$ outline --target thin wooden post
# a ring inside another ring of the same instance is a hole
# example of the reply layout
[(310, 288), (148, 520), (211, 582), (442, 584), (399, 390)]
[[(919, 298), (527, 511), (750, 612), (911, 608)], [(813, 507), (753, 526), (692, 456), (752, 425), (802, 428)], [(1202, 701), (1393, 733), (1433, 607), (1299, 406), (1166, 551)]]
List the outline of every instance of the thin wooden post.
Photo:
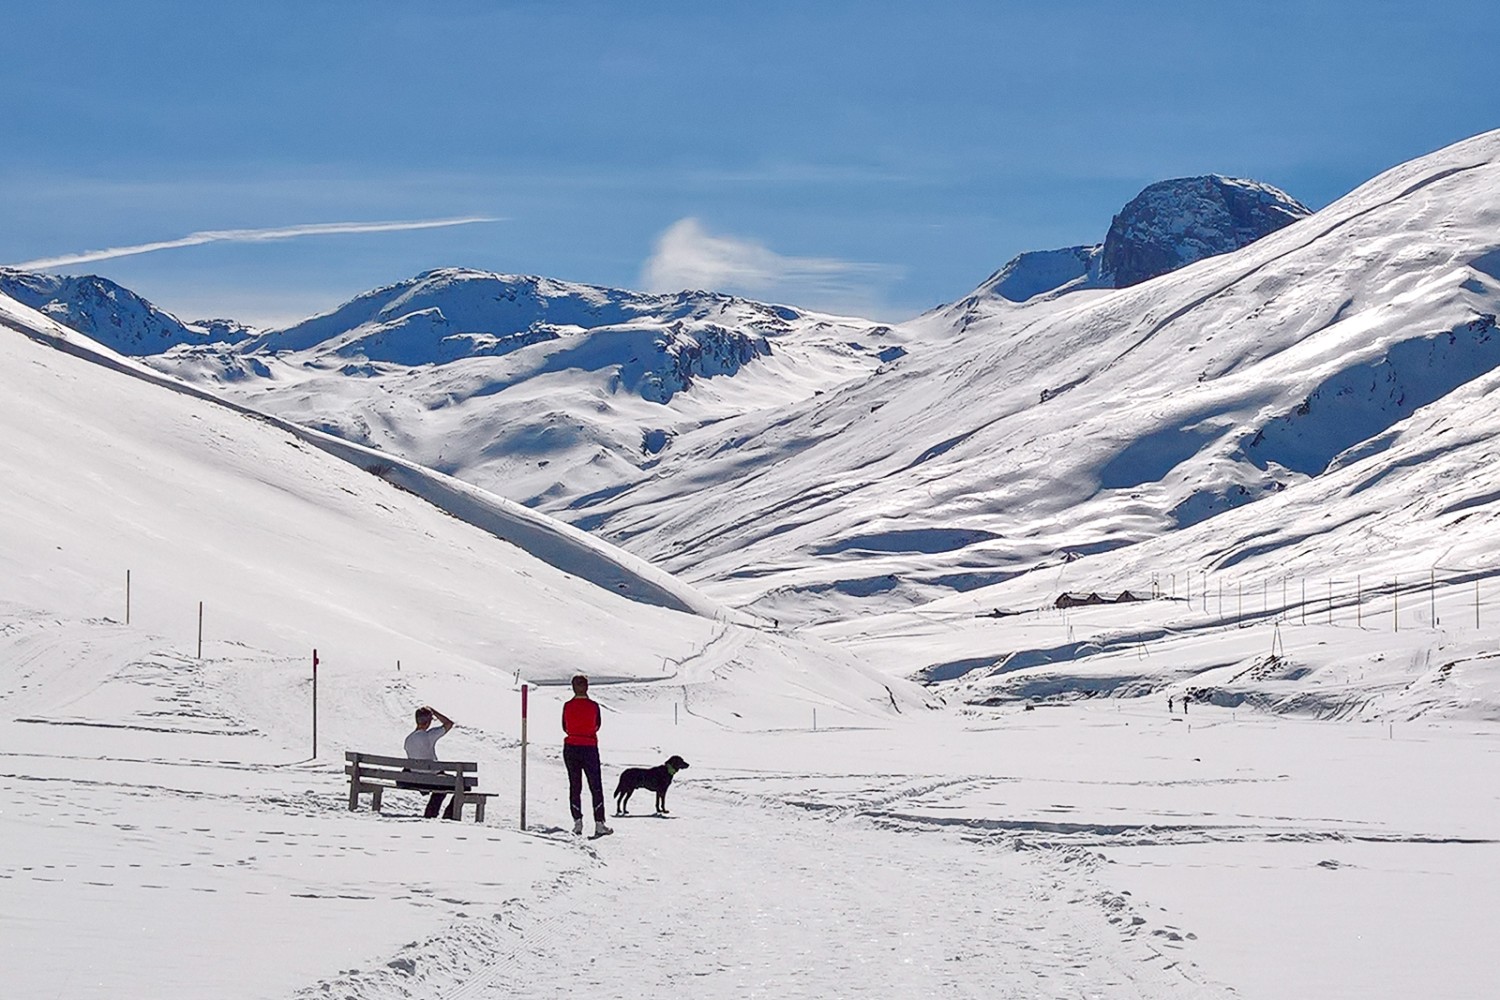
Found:
[(1356, 581), (1356, 605), (1357, 627), (1362, 627), (1362, 576), (1357, 574)]
[(312, 759), (316, 759), (318, 755), (318, 671), (319, 659), (316, 648), (312, 650), (312, 697), (311, 701), (312, 709)]
[(198, 605), (198, 628), (197, 651), (197, 657), (200, 661), (202, 657), (203, 614), (203, 603), (201, 600)]
[(813, 707), (812, 712), (813, 731), (817, 731), (816, 707)]
[(524, 831), (527, 827), (526, 813), (527, 795), (526, 790), (527, 786), (526, 779), (527, 751), (528, 741), (527, 737), (529, 684), (521, 684), (521, 742), (520, 765), (520, 829)]
[(131, 571), (127, 568), (125, 579), (125, 624), (129, 625), (131, 618)]

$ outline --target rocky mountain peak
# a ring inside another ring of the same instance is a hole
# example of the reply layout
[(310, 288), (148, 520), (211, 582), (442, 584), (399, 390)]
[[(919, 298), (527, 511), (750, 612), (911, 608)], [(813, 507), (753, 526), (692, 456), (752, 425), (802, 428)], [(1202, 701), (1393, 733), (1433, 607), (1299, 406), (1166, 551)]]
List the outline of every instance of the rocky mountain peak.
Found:
[(1278, 188), (1257, 181), (1213, 175), (1159, 181), (1140, 192), (1113, 219), (1104, 243), (1022, 253), (1011, 259), (976, 290), (976, 297), (994, 296), (1018, 303), (1060, 288), (1124, 288), (1170, 272), (1204, 258), (1237, 250), (1307, 215), (1312, 211)]
[(1310, 214), (1311, 210), (1284, 192), (1272, 186), (1251, 180), (1208, 175), (1162, 181), (1147, 187), (1114, 216), (1103, 246), (1100, 263), (1103, 282), (1115, 288), (1127, 287), (1174, 270), (1204, 258), (1237, 250)]

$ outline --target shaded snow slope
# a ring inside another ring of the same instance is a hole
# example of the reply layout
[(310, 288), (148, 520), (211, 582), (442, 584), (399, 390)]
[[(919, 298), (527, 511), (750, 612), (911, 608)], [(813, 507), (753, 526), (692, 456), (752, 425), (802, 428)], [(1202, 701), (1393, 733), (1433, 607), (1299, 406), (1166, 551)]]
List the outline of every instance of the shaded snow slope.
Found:
[[(1331, 470), (1354, 466), (1399, 497), (1417, 497), (1428, 479), (1459, 480), (1469, 459), (1454, 447), (1465, 424), (1482, 443), (1500, 427), (1483, 407), (1463, 404), (1500, 360), (1493, 319), (1500, 310), (1500, 133), (1490, 133), (1393, 169), (1333, 205), (1246, 248), (1126, 289), (1083, 293), (1019, 304), (991, 298), (929, 315), (913, 326), (912, 337), (942, 340), (943, 348), (899, 359), (865, 381), (783, 412), (719, 425), (678, 449), (654, 475), (603, 501), (579, 506), (570, 517), (704, 584), (724, 599), (797, 621), (897, 607), (989, 584), (1080, 556), (1168, 535), (1258, 500), (1279, 496), (1279, 517), (1309, 539), (1312, 559), (1339, 559), (1316, 545), (1322, 523), (1364, 518), (1365, 509), (1312, 485)], [(1392, 450), (1394, 437), (1414, 425), (1433, 428), (1405, 459)], [(1385, 545), (1401, 549), (1408, 530), (1399, 526)], [(1259, 551), (1262, 559), (1278, 559), (1277, 542)]]

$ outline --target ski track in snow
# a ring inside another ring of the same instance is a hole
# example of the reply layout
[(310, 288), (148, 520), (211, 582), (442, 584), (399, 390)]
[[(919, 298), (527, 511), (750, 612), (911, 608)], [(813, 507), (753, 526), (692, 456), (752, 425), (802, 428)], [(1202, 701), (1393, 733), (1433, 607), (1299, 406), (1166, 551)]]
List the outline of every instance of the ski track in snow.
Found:
[[(598, 845), (581, 846), (587, 860), (577, 875), (557, 879), (530, 902), (454, 928), (455, 941), (397, 971), (336, 981), (300, 994), (369, 997), (556, 997), (576, 990), (595, 997), (680, 996), (791, 997), (1219, 997), (1233, 993), (1204, 979), (1182, 956), (1181, 936), (1166, 928), (1156, 937), (1135, 934), (1141, 924), (1124, 897), (1108, 892), (1094, 879), (1092, 855), (1074, 850), (1016, 851), (1014, 842), (976, 846), (949, 837), (911, 850), (913, 833), (818, 817), (738, 793), (700, 793), (689, 798), (691, 818), (643, 816), (612, 818), (617, 834)], [(465, 973), (445, 982), (456, 960)]]

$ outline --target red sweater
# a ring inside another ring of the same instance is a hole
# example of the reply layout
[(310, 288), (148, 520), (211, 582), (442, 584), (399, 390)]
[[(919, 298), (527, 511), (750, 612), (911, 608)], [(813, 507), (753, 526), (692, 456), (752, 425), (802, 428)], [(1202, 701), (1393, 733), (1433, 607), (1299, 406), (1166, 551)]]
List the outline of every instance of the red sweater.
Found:
[(564, 745), (598, 746), (597, 733), (603, 720), (598, 704), (584, 696), (576, 696), (564, 704), (562, 712), (562, 726), (566, 734)]

